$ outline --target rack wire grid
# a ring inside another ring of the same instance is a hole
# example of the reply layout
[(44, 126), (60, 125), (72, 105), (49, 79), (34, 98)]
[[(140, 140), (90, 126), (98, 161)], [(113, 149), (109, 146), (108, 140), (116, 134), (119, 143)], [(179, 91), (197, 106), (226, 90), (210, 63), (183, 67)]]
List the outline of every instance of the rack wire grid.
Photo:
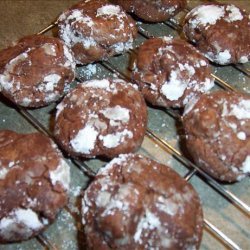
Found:
[[(203, 204), (204, 216), (204, 230), (201, 249), (250, 249), (250, 236), (249, 232), (250, 224), (250, 204), (249, 193), (250, 187), (248, 177), (238, 183), (223, 186), (194, 164), (181, 152), (178, 142), (181, 135), (179, 131), (181, 127), (181, 114), (179, 110), (148, 107), (149, 120), (146, 135), (139, 152), (170, 166), (178, 172), (184, 179), (192, 184), (199, 194)], [(79, 200), (83, 191), (94, 177), (99, 168), (108, 163), (97, 159), (82, 161), (66, 158), (71, 168), (71, 185), (69, 203), (61, 212), (56, 221), (37, 237), (25, 242), (4, 245), (0, 245), (0, 249), (7, 250), (17, 249), (21, 250), (32, 249), (50, 249), (54, 250), (65, 249), (85, 249), (82, 237), (82, 230)], [(39, 131), (54, 139), (51, 129), (51, 118), (54, 114), (56, 103), (43, 108), (31, 110), (10, 103), (1, 95), (0, 112), (0, 129), (8, 128), (20, 132), (30, 132)], [(134, 49), (122, 55), (113, 57), (108, 60), (77, 68), (76, 82), (92, 79), (110, 77), (116, 77), (131, 81), (130, 77), (129, 62), (136, 52)], [(213, 89), (221, 88), (227, 91), (242, 91), (250, 94), (250, 63), (243, 65), (223, 66), (211, 65), (216, 85)], [(203, 1), (198, 0), (188, 1), (188, 8), (166, 22), (151, 24), (137, 21), (138, 29), (138, 37), (135, 43), (135, 49), (147, 38), (162, 36), (180, 36), (181, 26), (181, 21), (188, 11)], [(58, 25), (56, 20), (37, 34), (47, 33)], [(9, 116), (14, 120), (8, 121)]]

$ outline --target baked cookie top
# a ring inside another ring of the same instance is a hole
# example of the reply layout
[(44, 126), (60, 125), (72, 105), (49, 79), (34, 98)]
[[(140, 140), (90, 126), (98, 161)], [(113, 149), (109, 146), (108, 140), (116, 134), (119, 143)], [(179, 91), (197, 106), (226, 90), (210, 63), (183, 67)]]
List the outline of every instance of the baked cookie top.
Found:
[(64, 160), (61, 154), (54, 143), (44, 135), (38, 133), (28, 134), (18, 134), (12, 131), (4, 130), (0, 132), (0, 242), (3, 243), (20, 241), (25, 240), (37, 235), (55, 219), (59, 210), (65, 206), (67, 202), (70, 178), (70, 172), (69, 167)]
[(126, 153), (135, 151), (141, 144), (145, 133), (147, 121), (147, 108), (144, 100), (141, 94), (134, 85), (119, 79), (112, 80), (110, 79), (104, 79), (102, 80), (93, 80), (82, 83), (69, 93), (57, 107), (54, 133), (58, 141), (67, 152), (73, 156), (89, 157), (102, 156), (112, 158), (121, 153)]
[(75, 74), (75, 65), (74, 60), (69, 49), (60, 39), (41, 35), (32, 35), (23, 38), (15, 45), (5, 49), (0, 52), (0, 91), (10, 100), (19, 105), (27, 107), (41, 107), (58, 100), (68, 89), (70, 84), (74, 78)]
[(132, 48), (133, 41), (137, 34), (137, 29), (134, 20), (124, 12), (120, 6), (111, 4), (108, 0), (95, 0), (87, 1), (87, 0), (79, 3), (71, 7), (71, 8), (60, 15), (58, 25), (60, 38), (72, 49), (77, 63), (82, 64), (87, 64), (92, 62), (106, 59), (113, 55), (122, 53)]
[(183, 123), (187, 138), (188, 149), (197, 164), (205, 169), (209, 173), (216, 178), (222, 181), (226, 181), (230, 182), (243, 179), (242, 178), (250, 174), (250, 98), (247, 94), (228, 92), (220, 90), (209, 94), (202, 95), (199, 99), (191, 101), (187, 106), (183, 118)]
[(249, 61), (250, 55), (250, 15), (243, 10), (231, 4), (216, 4), (213, 3), (209, 4), (204, 4), (196, 7), (188, 13), (185, 19), (185, 24), (183, 30), (186, 37), (190, 41), (210, 60), (216, 63), (223, 65), (234, 63), (245, 63)]
[(113, 160), (99, 171), (95, 179), (85, 191), (82, 203), (82, 211), (84, 230), (89, 249), (192, 249), (198, 249), (201, 240), (203, 219), (201, 206), (199, 198), (192, 186), (181, 178), (177, 173), (170, 168), (166, 166), (140, 155), (129, 154), (125, 155), (121, 155)]
[(180, 39), (174, 39), (167, 37), (160, 38), (153, 38), (146, 41), (140, 46), (137, 55), (133, 68), (132, 77), (139, 86), (146, 100), (153, 105), (165, 107), (183, 107), (187, 104), (189, 100), (198, 96), (212, 88), (214, 84), (214, 80), (211, 76), (211, 70), (207, 59), (192, 46), (186, 42)]

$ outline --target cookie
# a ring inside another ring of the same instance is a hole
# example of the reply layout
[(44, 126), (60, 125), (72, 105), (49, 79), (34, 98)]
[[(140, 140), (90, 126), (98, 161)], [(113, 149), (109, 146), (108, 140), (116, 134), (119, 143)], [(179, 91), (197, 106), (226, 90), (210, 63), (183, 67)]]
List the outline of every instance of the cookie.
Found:
[(187, 104), (189, 100), (198, 96), (212, 88), (214, 84), (214, 80), (211, 76), (211, 70), (206, 58), (199, 53), (195, 48), (184, 41), (180, 39), (173, 39), (166, 37), (161, 38), (153, 38), (145, 41), (139, 48), (135, 62), (133, 67), (132, 78), (138, 85), (146, 100), (153, 105), (164, 107), (183, 107)]
[(23, 38), (15, 45), (5, 49), (0, 52), (0, 89), (3, 95), (16, 104), (26, 107), (41, 107), (47, 105), (52, 102), (56, 101), (64, 95), (73, 79), (74, 79), (75, 65), (70, 51), (60, 39), (41, 35), (32, 35)]
[(137, 29), (135, 23), (132, 18), (123, 11), (120, 6), (111, 4), (106, 0), (92, 0), (90, 1), (86, 0), (75, 5), (60, 15), (58, 24), (60, 37), (72, 50), (77, 63), (82, 64), (86, 64), (97, 61), (106, 59), (114, 55), (122, 53), (132, 48), (133, 42), (137, 34)]
[(112, 3), (118, 4), (124, 8), (127, 12), (133, 13), (142, 19), (149, 22), (160, 22), (168, 20), (169, 18), (174, 16), (181, 11), (186, 7), (186, 0), (125, 0), (127, 1), (121, 0), (111, 0)]
[(78, 85), (75, 89), (70, 92), (57, 107), (54, 132), (58, 142), (70, 155), (77, 157), (86, 157), (91, 158), (97, 156), (103, 156), (111, 158), (121, 153), (128, 153), (137, 150), (141, 144), (145, 133), (147, 121), (147, 108), (144, 100), (140, 92), (132, 85), (120, 79), (110, 80), (104, 79), (102, 80), (91, 80)]
[(248, 62), (250, 57), (250, 15), (243, 10), (231, 4), (205, 4), (198, 6), (189, 12), (185, 18), (185, 24), (183, 30), (186, 37), (191, 42), (211, 61), (221, 65), (244, 63)]
[(25, 240), (37, 235), (53, 222), (60, 209), (66, 205), (68, 199), (67, 192), (69, 188), (70, 174), (69, 167), (63, 159), (61, 154), (54, 143), (44, 135), (38, 133), (26, 134), (19, 134), (15, 132), (6, 130), (0, 131), (0, 243), (15, 242)]
[(95, 179), (85, 191), (82, 201), (82, 213), (85, 237), (88, 245), (88, 249), (102, 250), (115, 249), (185, 249), (198, 249), (201, 242), (203, 222), (202, 207), (198, 196), (194, 188), (169, 167), (139, 155), (128, 154), (126, 155), (121, 155), (111, 161), (108, 165), (99, 171)]
[(221, 181), (232, 182), (239, 180), (250, 174), (250, 99), (249, 95), (238, 93), (226, 92), (221, 90), (213, 93), (204, 95), (195, 101), (189, 103), (186, 107), (183, 119), (183, 124), (186, 135), (187, 148), (195, 163), (215, 178)]

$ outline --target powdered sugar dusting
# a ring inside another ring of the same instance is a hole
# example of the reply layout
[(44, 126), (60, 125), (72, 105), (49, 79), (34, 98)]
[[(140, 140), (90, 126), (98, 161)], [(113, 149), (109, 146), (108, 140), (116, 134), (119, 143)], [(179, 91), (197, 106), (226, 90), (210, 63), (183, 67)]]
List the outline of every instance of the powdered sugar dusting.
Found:
[(245, 173), (250, 173), (250, 155), (248, 155), (242, 165), (242, 169), (243, 173), (244, 173), (247, 174)]
[(230, 62), (231, 56), (230, 52), (229, 50), (225, 50), (223, 51), (218, 53), (216, 60), (221, 64), (226, 64)]
[(70, 178), (70, 169), (68, 165), (65, 161), (61, 159), (60, 163), (56, 169), (52, 171), (50, 171), (49, 175), (52, 183), (54, 186), (58, 182), (63, 186), (65, 190), (69, 190)]
[(117, 147), (120, 143), (125, 142), (123, 141), (127, 138), (131, 138), (130, 139), (133, 137), (133, 133), (130, 131), (126, 129), (121, 132), (117, 132), (113, 134), (109, 134), (104, 136), (99, 136), (100, 140), (104, 141), (103, 142), (103, 145), (108, 148), (113, 148)]
[(85, 82), (85, 86), (90, 87), (96, 88), (107, 89), (109, 88), (110, 84), (109, 80), (105, 79), (101, 80), (93, 80)]
[(103, 6), (101, 8), (97, 9), (97, 16), (96, 14), (97, 18), (99, 16), (107, 15), (108, 16), (112, 16), (116, 15), (116, 16), (120, 14), (121, 12), (121, 8), (119, 6), (113, 5), (107, 5)]
[(110, 171), (113, 167), (113, 166), (117, 164), (117, 165), (121, 165), (123, 162), (127, 162), (127, 161), (130, 156), (130, 154), (120, 154), (119, 156), (113, 159), (104, 167), (99, 169), (97, 176), (98, 175), (108, 175), (109, 169)]
[(3, 166), (0, 170), (0, 180), (5, 178), (7, 174), (9, 171), (7, 168), (3, 168)]
[(88, 64), (83, 70), (82, 68), (85, 79), (89, 79), (94, 75), (97, 73), (97, 68), (96, 64)]
[(247, 63), (248, 61), (248, 57), (246, 56), (242, 56), (239, 60), (240, 63)]
[(98, 131), (91, 125), (89, 125), (87, 124), (84, 128), (80, 130), (77, 134), (70, 142), (71, 145), (76, 152), (88, 154), (89, 153), (94, 149), (96, 140), (98, 135)]
[(217, 21), (223, 17), (224, 17), (225, 13), (224, 8), (220, 6), (209, 5), (205, 5), (203, 6), (199, 6), (193, 9), (190, 13), (190, 15), (196, 16), (194, 20), (192, 20), (191, 24), (193, 27), (201, 24), (202, 25), (212, 25), (216, 23)]
[(194, 98), (189, 100), (190, 101), (186, 104), (183, 115), (184, 116), (190, 112), (194, 107), (197, 102), (198, 102), (199, 98), (197, 97)]
[(185, 90), (187, 86), (188, 85), (179, 79), (176, 71), (172, 71), (170, 75), (169, 81), (165, 82), (162, 86), (161, 89), (161, 91), (169, 100), (174, 101), (172, 100), (177, 100), (183, 95)]
[(225, 110), (224, 108), (224, 115), (232, 115), (236, 117), (238, 118), (236, 119), (250, 119), (250, 100), (242, 100), (237, 104), (231, 104), (230, 107), (231, 110), (227, 112), (226, 108)]
[(243, 15), (241, 13), (240, 9), (233, 5), (228, 5), (226, 8), (227, 11), (229, 11), (228, 17), (227, 17), (224, 19), (228, 22), (231, 22), (238, 21), (243, 19)]
[(124, 123), (127, 123), (129, 121), (130, 115), (129, 116), (130, 111), (129, 110), (118, 105), (117, 106), (109, 108), (104, 109), (106, 110), (101, 110), (100, 113), (101, 113), (107, 118), (111, 120), (113, 120), (113, 124), (114, 122), (115, 121), (120, 121)]
[(61, 76), (57, 74), (51, 74), (46, 76), (45, 76), (42, 84), (39, 85), (38, 88), (40, 91), (52, 92), (53, 91), (55, 86), (57, 85), (61, 78)]
[(41, 46), (41, 48), (43, 48), (45, 53), (48, 55), (52, 56), (56, 56), (56, 48), (53, 44), (47, 43)]
[(147, 209), (146, 208), (145, 215), (145, 216), (141, 218), (140, 222), (138, 223), (134, 237), (134, 241), (137, 242), (142, 243), (142, 241), (141, 236), (144, 230), (152, 230), (156, 228), (156, 229), (161, 226), (161, 223), (158, 217), (153, 214), (152, 212)]
[[(82, 44), (83, 46), (84, 47), (88, 49), (89, 48), (96, 45), (96, 42), (91, 36), (87, 37), (83, 36), (81, 33), (73, 31), (73, 25), (78, 22), (86, 24), (90, 28), (95, 25), (94, 24), (93, 20), (88, 16), (83, 15), (79, 10), (75, 9), (71, 11), (70, 15), (66, 16), (67, 15), (63, 14), (59, 17), (59, 21), (65, 21), (65, 23), (60, 30), (60, 35), (63, 40), (67, 46), (72, 47), (78, 43)], [(82, 63), (77, 60), (75, 60), (79, 63)]]
[(241, 140), (246, 140), (246, 133), (242, 131), (241, 131), (237, 133), (237, 137)]
[(5, 217), (1, 219), (0, 224), (0, 233), (3, 238), (7, 240), (11, 238), (15, 237), (15, 234), (19, 234), (23, 235), (23, 238), (26, 239), (32, 235), (34, 229), (36, 231), (41, 229), (45, 225), (39, 219), (37, 213), (30, 209), (28, 209), (18, 208), (11, 212), (8, 217)]
[(11, 81), (11, 74), (14, 73), (15, 67), (18, 64), (23, 61), (27, 59), (28, 55), (27, 52), (29, 51), (26, 51), (11, 60), (5, 67), (4, 73), (0, 74), (0, 89), (4, 89), (8, 91), (9, 90), (13, 87), (13, 81)]
[(63, 45), (63, 48), (64, 54), (67, 60), (66, 61), (64, 65), (66, 67), (72, 67), (70, 68), (75, 69), (76, 64), (70, 49), (65, 45)]

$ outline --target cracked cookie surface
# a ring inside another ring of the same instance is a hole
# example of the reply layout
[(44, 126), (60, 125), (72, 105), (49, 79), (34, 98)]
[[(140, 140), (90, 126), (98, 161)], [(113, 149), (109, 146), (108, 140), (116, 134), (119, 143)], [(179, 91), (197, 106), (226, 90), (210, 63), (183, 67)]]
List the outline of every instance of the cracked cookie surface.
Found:
[(136, 88), (137, 86), (119, 79), (109, 80), (111, 79), (105, 79), (101, 80), (91, 80), (80, 84), (67, 95), (57, 107), (57, 111), (56, 115), (54, 133), (58, 141), (69, 155), (90, 158), (97, 156), (103, 156), (111, 158), (121, 153), (126, 153), (133, 152), (138, 149), (142, 142), (145, 133), (147, 122), (147, 108), (144, 100), (141, 94)]
[(247, 94), (228, 92), (220, 90), (210, 94), (206, 94), (195, 100), (189, 103), (186, 107), (183, 118), (183, 123), (186, 135), (187, 148), (197, 165), (201, 167), (215, 178), (222, 181), (233, 182), (241, 179), (250, 174), (250, 98)]
[(95, 179), (85, 191), (82, 201), (82, 212), (85, 236), (88, 244), (88, 249), (104, 250), (113, 249), (134, 249), (138, 250), (149, 249), (198, 249), (202, 235), (202, 229), (203, 221), (202, 210), (199, 198), (192, 186), (183, 179), (174, 171), (170, 168), (157, 162), (140, 155), (130, 154), (125, 154), (116, 158), (99, 171)]
[(0, 132), (0, 242), (3, 243), (26, 240), (38, 234), (54, 221), (60, 209), (66, 205), (68, 199), (67, 192), (69, 188), (70, 176), (69, 167), (64, 160), (56, 145), (50, 139), (43, 135), (38, 133), (28, 134), (18, 134), (12, 131), (4, 130)]
[(0, 52), (0, 89), (3, 94), (4, 95), (13, 102), (24, 107), (42, 107), (56, 101), (64, 95), (69, 88), (69, 84), (73, 81), (75, 74), (75, 63), (69, 49), (60, 39), (41, 35), (33, 35), (22, 38), (16, 45), (5, 49)]

